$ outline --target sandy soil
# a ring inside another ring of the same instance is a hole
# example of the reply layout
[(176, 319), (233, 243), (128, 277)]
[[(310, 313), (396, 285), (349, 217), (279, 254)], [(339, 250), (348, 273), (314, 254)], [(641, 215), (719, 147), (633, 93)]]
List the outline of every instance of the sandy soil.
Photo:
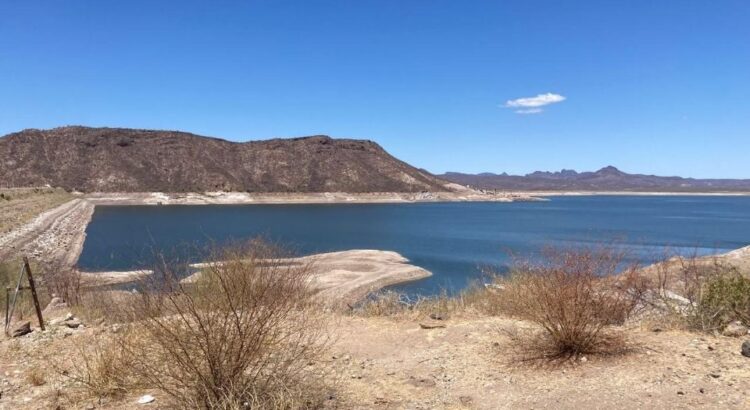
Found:
[(748, 408), (750, 401), (749, 359), (739, 354), (739, 339), (706, 336), (676, 331), (655, 333), (635, 328), (628, 333), (634, 347), (633, 352), (622, 357), (596, 358), (559, 367), (537, 368), (518, 362), (509, 352), (513, 343), (498, 330), (518, 326), (519, 322), (505, 318), (456, 319), (447, 321), (445, 329), (423, 330), (415, 323), (378, 319), (357, 319), (351, 318), (339, 325), (340, 338), (336, 345), (336, 364), (345, 374), (346, 394), (356, 408), (467, 408), (490, 409), (519, 408)]
[[(522, 322), (502, 317), (471, 316), (451, 318), (445, 321), (445, 328), (425, 330), (415, 321), (384, 318), (361, 318), (338, 315), (332, 318), (330, 331), (335, 335), (335, 340), (327, 356), (312, 366), (335, 370), (333, 397), (327, 404), (327, 408), (350, 409), (519, 409), (552, 408), (556, 409), (663, 408), (745, 409), (750, 407), (750, 359), (739, 354), (741, 339), (676, 331), (654, 332), (635, 327), (626, 330), (632, 347), (630, 354), (612, 357), (593, 357), (557, 366), (534, 366), (520, 362), (512, 353), (513, 343), (500, 330), (526, 325)], [(76, 329), (53, 325), (45, 332), (36, 331), (15, 340), (0, 339), (0, 408), (27, 409), (54, 408), (58, 400), (69, 400), (82, 395), (68, 379), (51, 369), (45, 355), (61, 358), (60, 353), (109, 332), (106, 326), (87, 323)], [(158, 399), (147, 408), (164, 408), (165, 401), (158, 391), (129, 391), (123, 399), (99, 401), (89, 398), (78, 401), (74, 408), (138, 409), (147, 407), (135, 403), (142, 394), (152, 394)], [(44, 373), (43, 384), (35, 386), (27, 376), (40, 367)]]

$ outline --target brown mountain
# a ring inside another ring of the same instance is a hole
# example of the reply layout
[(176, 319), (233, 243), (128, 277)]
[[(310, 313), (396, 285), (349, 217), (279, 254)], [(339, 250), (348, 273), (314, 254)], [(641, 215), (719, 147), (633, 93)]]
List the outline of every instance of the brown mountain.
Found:
[(527, 191), (603, 191), (662, 192), (745, 192), (750, 191), (750, 179), (698, 179), (673, 176), (669, 177), (639, 174), (631, 174), (623, 172), (612, 166), (608, 166), (594, 172), (577, 172), (573, 170), (564, 170), (557, 172), (543, 172), (539, 171), (524, 175), (516, 175), (485, 173), (479, 174), (467, 174), (450, 172), (438, 176), (445, 180), (482, 189), (518, 190)]
[(46, 130), (30, 129), (0, 137), (0, 186), (13, 187), (49, 185), (77, 191), (125, 192), (154, 191), (176, 192), (233, 191), (264, 192), (397, 192), (446, 191), (445, 182), (427, 172), (415, 168), (395, 158), (374, 142), (365, 140), (335, 139), (325, 136), (317, 136), (238, 143), (181, 132), (71, 126)]

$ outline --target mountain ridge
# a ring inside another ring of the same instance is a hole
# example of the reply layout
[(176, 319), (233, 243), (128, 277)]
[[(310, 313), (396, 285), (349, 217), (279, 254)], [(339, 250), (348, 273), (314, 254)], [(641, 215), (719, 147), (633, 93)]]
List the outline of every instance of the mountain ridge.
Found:
[(427, 172), (416, 168), (390, 155), (379, 145), (371, 140), (339, 139), (323, 135), (238, 142), (177, 131), (75, 126), (47, 129), (28, 129), (0, 137), (0, 186), (15, 187), (48, 185), (84, 192), (197, 192), (220, 191), (269, 192), (398, 192), (449, 191), (444, 181)]
[(609, 165), (596, 171), (579, 172), (568, 169), (553, 172), (545, 171), (537, 171), (523, 175), (517, 175), (486, 173), (473, 174), (454, 172), (448, 172), (437, 176), (445, 180), (479, 189), (492, 190), (553, 191), (589, 191), (612, 192), (617, 191), (652, 192), (750, 192), (750, 179), (707, 179), (685, 178), (677, 176), (661, 176), (642, 174), (632, 174), (624, 172), (613, 166)]

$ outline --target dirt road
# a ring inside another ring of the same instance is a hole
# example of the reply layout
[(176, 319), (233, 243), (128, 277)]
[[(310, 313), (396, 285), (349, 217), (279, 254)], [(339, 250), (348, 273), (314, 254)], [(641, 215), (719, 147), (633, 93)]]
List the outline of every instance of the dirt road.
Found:
[(43, 264), (74, 266), (81, 251), (85, 237), (85, 230), (93, 213), (94, 205), (86, 199), (77, 198), (42, 213), (31, 221), (22, 226), (7, 233), (0, 235), (0, 259), (8, 260), (25, 255)]

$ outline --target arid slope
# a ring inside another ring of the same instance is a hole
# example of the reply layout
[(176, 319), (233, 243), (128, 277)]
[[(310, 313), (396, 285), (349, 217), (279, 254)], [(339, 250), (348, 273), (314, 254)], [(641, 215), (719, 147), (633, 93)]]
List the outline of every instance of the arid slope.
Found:
[(30, 129), (0, 137), (0, 187), (52, 186), (85, 192), (197, 192), (220, 191), (274, 192), (396, 192), (447, 191), (446, 182), (396, 159), (373, 141), (341, 139), (319, 136), (238, 143), (181, 132), (109, 128), (92, 128), (75, 126), (43, 130)]

